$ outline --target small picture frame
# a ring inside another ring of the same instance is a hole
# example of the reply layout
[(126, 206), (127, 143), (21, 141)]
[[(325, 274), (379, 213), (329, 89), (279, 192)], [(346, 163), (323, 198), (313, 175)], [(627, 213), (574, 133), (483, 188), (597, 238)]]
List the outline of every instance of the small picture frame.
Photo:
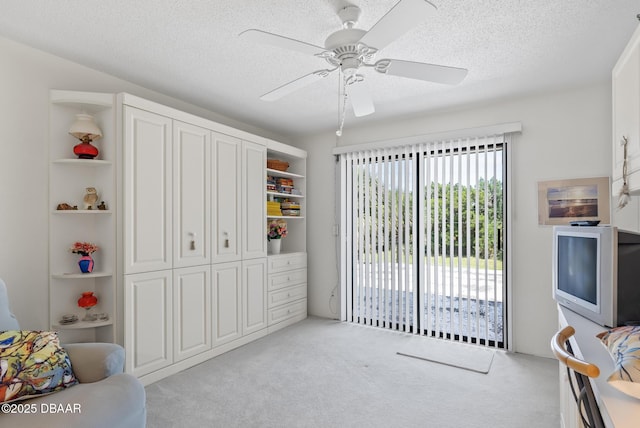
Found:
[(538, 219), (540, 225), (566, 225), (574, 221), (598, 221), (602, 224), (610, 224), (610, 182), (609, 177), (594, 177), (596, 178), (570, 179), (538, 182)]

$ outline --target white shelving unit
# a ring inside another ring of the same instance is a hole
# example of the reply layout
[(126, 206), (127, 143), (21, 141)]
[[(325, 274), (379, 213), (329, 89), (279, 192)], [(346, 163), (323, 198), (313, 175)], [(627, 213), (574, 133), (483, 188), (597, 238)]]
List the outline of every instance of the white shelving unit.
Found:
[(266, 176), (288, 178), (294, 183), (290, 194), (266, 189), (267, 201), (286, 200), (300, 205), (300, 214), (295, 216), (287, 215), (273, 215), (267, 214), (267, 223), (274, 219), (284, 219), (287, 224), (288, 233), (286, 237), (281, 239), (281, 254), (269, 254), (268, 259), (267, 301), (268, 307), (268, 326), (273, 331), (299, 321), (307, 317), (307, 268), (306, 239), (306, 163), (307, 153), (303, 150), (274, 141), (267, 140), (267, 159), (274, 159), (287, 162), (289, 166), (286, 171), (266, 168)]
[[(116, 126), (113, 94), (52, 90), (50, 95), (49, 156), (49, 316), (51, 329), (60, 331), (61, 342), (99, 341), (104, 342), (116, 342), (115, 324), (116, 316), (116, 284), (115, 280), (116, 224), (115, 207), (116, 201), (115, 180)], [(92, 144), (99, 148), (100, 153), (96, 159), (77, 159), (73, 152), (73, 147), (79, 141), (67, 133), (77, 113), (91, 113), (104, 136)], [(85, 309), (78, 307), (77, 301), (84, 291), (92, 291), (98, 297), (98, 304), (90, 310), (94, 314), (107, 314), (110, 319), (91, 322), (78, 321), (72, 324), (64, 324), (60, 322), (63, 315), (74, 314), (81, 320), (85, 315)], [(69, 251), (75, 241), (93, 242), (100, 249), (92, 255), (95, 265), (92, 273), (81, 273), (77, 264), (79, 256)], [(108, 209), (83, 209), (83, 199), (87, 187), (96, 187), (100, 202), (104, 201)], [(78, 210), (57, 210), (57, 206), (62, 203), (78, 206)]]
[[(294, 188), (300, 190), (300, 185), (304, 182), (305, 176), (300, 174), (268, 168), (266, 170), (267, 176), (289, 178), (295, 181)], [(302, 207), (304, 194), (295, 194), (283, 193), (272, 191), (267, 191), (267, 200), (273, 200), (276, 198), (287, 198), (299, 202)], [(302, 219), (305, 217), (301, 214), (300, 216), (291, 216), (283, 215), (281, 216), (267, 215), (267, 219)], [(278, 156), (276, 153), (274, 156)]]
[(283, 193), (275, 191), (266, 190), (267, 201), (272, 201), (280, 199), (288, 199), (292, 202), (297, 202), (300, 206), (300, 215), (293, 216), (287, 215), (271, 215), (267, 214), (267, 222), (272, 219), (286, 219), (288, 232), (287, 237), (282, 239), (281, 249), (281, 253), (285, 253), (306, 252), (306, 205), (305, 201), (306, 189), (306, 159), (307, 155), (305, 151), (300, 149), (277, 142), (269, 140), (267, 142), (267, 159), (275, 159), (288, 162), (290, 167), (285, 171), (267, 168), (266, 173), (267, 176), (288, 178), (292, 180), (295, 193)]

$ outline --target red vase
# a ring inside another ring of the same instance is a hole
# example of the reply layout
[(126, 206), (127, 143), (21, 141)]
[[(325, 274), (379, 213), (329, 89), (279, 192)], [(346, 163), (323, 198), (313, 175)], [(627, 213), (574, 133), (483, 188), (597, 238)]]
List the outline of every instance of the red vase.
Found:
[(78, 158), (83, 159), (92, 159), (96, 157), (99, 153), (98, 149), (94, 146), (87, 142), (82, 142), (74, 146), (73, 150), (74, 154), (78, 156)]
[(98, 301), (96, 296), (93, 295), (93, 292), (83, 292), (82, 295), (78, 301), (78, 305), (79, 307), (87, 309), (92, 307), (96, 305)]

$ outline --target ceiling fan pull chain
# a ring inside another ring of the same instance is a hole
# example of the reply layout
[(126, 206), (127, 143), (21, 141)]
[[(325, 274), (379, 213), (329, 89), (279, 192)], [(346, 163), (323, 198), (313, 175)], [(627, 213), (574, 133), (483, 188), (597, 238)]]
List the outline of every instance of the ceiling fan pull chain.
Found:
[[(340, 72), (340, 77), (339, 84), (342, 88), (342, 98), (338, 98), (342, 100), (342, 106), (339, 105), (338, 114), (339, 112), (339, 128), (336, 132), (336, 135), (341, 138), (343, 129), (346, 113), (347, 96), (346, 89), (346, 78)], [(340, 93), (340, 87), (339, 90)]]

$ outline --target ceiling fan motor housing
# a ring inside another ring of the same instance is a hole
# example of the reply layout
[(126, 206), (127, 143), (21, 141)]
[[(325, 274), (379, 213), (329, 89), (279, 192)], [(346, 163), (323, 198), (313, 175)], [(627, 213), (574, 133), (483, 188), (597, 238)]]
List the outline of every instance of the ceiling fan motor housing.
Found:
[(333, 33), (326, 39), (325, 44), (325, 48), (330, 51), (331, 51), (351, 45), (356, 46), (361, 38), (366, 34), (365, 30), (353, 28), (339, 30)]
[(347, 28), (337, 31), (330, 35), (325, 42), (325, 48), (334, 55), (326, 58), (329, 63), (336, 66), (340, 66), (343, 73), (347, 76), (353, 75), (365, 60), (371, 59), (376, 51), (359, 42), (362, 37), (367, 33), (364, 30), (352, 28)]

